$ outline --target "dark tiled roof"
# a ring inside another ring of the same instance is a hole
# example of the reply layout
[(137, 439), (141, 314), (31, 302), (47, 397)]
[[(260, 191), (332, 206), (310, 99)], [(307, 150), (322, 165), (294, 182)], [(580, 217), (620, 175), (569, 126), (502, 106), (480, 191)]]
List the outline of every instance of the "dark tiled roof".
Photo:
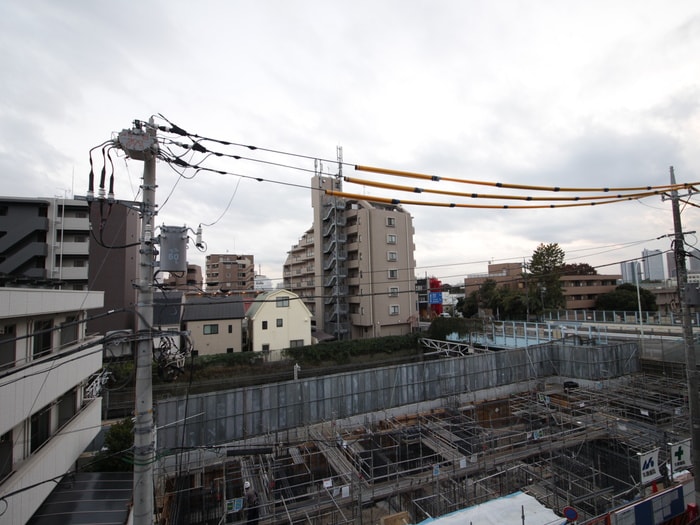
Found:
[(154, 293), (154, 300), (153, 323), (156, 326), (167, 326), (180, 325), (181, 305), (183, 293), (180, 291), (168, 291), (166, 292), (158, 292)]
[(203, 297), (187, 297), (182, 318), (183, 322), (192, 321), (212, 320), (243, 319), (245, 316), (245, 310), (243, 301), (239, 298), (228, 296), (207, 296)]
[(41, 525), (116, 524), (126, 523), (130, 508), (133, 488), (133, 473), (77, 473), (65, 476), (27, 523), (31, 525)]

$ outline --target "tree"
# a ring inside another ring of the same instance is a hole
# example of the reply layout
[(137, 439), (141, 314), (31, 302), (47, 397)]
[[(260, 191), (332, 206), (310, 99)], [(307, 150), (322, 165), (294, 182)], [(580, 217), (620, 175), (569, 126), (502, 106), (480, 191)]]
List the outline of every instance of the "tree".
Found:
[(134, 440), (133, 422), (131, 418), (127, 418), (112, 425), (106, 433), (103, 450), (98, 453), (90, 470), (98, 472), (128, 472), (133, 470), (133, 463), (124, 460), (133, 456), (132, 451)]
[(637, 286), (628, 283), (617, 286), (614, 291), (601, 295), (596, 298), (595, 305), (596, 310), (638, 311), (640, 304), (642, 311), (656, 311), (658, 308), (655, 295), (647, 289), (639, 288), (639, 302), (637, 295)]
[(539, 305), (542, 312), (546, 308), (557, 308), (565, 306), (565, 302), (560, 282), (560, 278), (564, 264), (565, 253), (556, 242), (545, 245), (541, 243), (534, 252), (528, 266), (530, 276), (528, 280), (529, 296), (540, 297)]
[(459, 298), (457, 302), (456, 309), (462, 313), (465, 318), (469, 318), (477, 315), (479, 310), (478, 297), (478, 291), (473, 291), (468, 295), (463, 298)]
[(597, 275), (597, 270), (593, 267), (586, 263), (567, 263), (562, 266), (561, 275)]

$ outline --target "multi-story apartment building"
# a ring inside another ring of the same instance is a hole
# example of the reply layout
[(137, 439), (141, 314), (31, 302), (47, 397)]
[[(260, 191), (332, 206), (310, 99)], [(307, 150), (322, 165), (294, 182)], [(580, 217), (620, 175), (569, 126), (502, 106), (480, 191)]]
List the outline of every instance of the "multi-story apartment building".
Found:
[(76, 290), (86, 290), (88, 286), (88, 274), (90, 222), (86, 203), (70, 199), (54, 198), (35, 199), (3, 197), (0, 202), (0, 274), (7, 282), (44, 283), (51, 281), (54, 288)]
[[(314, 228), (312, 227), (305, 232), (298, 241), (289, 251), (283, 269), (283, 285), (284, 289), (292, 290), (302, 299), (313, 316), (316, 317), (316, 304), (315, 297), (317, 292), (316, 288), (317, 282), (315, 271), (315, 265), (316, 255), (315, 251)], [(318, 328), (322, 330), (322, 322)], [(318, 282), (322, 282), (319, 277)], [(315, 320), (313, 325), (316, 326)]]
[(182, 274), (174, 273), (170, 273), (168, 277), (162, 283), (168, 288), (183, 291), (197, 292), (203, 290), (203, 276), (201, 266), (193, 264), (188, 264), (187, 271)]
[(560, 277), (560, 281), (565, 301), (565, 309), (570, 310), (589, 310), (594, 308), (597, 297), (612, 292), (617, 287), (621, 280), (621, 275), (614, 275), (565, 275)]
[[(88, 323), (88, 331), (105, 333), (110, 330), (135, 328), (134, 310), (136, 294), (133, 284), (136, 279), (138, 252), (138, 213), (124, 206), (94, 203), (90, 208), (86, 201), (62, 198), (26, 198), (0, 197), (0, 281), (6, 284), (37, 285), (66, 290), (101, 290), (105, 292), (103, 307), (91, 313), (98, 318)], [(108, 316), (97, 316), (109, 310), (117, 310), (116, 314)]]
[(253, 255), (219, 254), (206, 255), (206, 292), (255, 291), (255, 268)]
[(489, 264), (487, 273), (468, 275), (464, 280), (465, 292), (465, 296), (475, 291), (478, 291), (482, 284), (488, 280), (495, 281), (498, 286), (503, 286), (515, 289), (522, 288), (524, 281), (522, 277), (524, 269), (522, 263), (499, 263), (495, 264)]
[[(613, 291), (621, 279), (621, 275), (565, 275), (560, 277), (560, 282), (565, 302), (565, 308), (573, 310), (580, 309), (593, 309), (597, 296)], [(501, 264), (489, 264), (487, 273), (468, 276), (465, 280), (465, 296), (477, 290), (487, 280), (495, 281), (498, 286), (504, 286), (527, 293), (526, 273), (524, 275), (521, 263), (505, 263)]]
[(88, 331), (106, 333), (111, 330), (136, 329), (135, 307), (137, 290), (134, 285), (138, 279), (140, 239), (140, 222), (139, 213), (134, 209), (121, 205), (108, 206), (101, 202), (93, 202), (90, 207), (90, 218), (93, 230), (90, 241), (89, 290), (101, 290), (105, 291), (104, 307), (95, 313), (103, 314), (108, 311), (117, 311), (110, 316), (98, 316), (88, 323)]
[(312, 178), (313, 225), (290, 250), (284, 265), (284, 288), (293, 291), (301, 297), (313, 315), (316, 328), (341, 339), (375, 337), (409, 333), (417, 320), (414, 271), (415, 267), (412, 216), (399, 205), (373, 203), (327, 195), (323, 190), (342, 190), (342, 183), (339, 178), (317, 175)]
[(2, 503), (0, 523), (26, 524), (46, 497), (50, 494), (59, 478), (72, 470), (79, 456), (99, 432), (101, 424), (101, 402), (91, 378), (102, 366), (102, 338), (86, 336), (85, 320), (87, 311), (103, 307), (103, 292), (1, 287), (0, 292), (0, 499)]

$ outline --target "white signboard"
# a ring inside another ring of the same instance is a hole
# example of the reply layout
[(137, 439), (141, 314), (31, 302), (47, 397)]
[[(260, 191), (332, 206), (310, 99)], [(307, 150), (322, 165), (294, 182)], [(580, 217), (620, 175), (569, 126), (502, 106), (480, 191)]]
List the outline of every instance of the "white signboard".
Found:
[(660, 477), (658, 466), (658, 457), (659, 449), (657, 448), (653, 450), (639, 455), (639, 460), (641, 476), (641, 483), (644, 484), (652, 482)]
[(674, 473), (690, 468), (692, 466), (691, 459), (691, 448), (690, 439), (687, 439), (671, 446), (671, 452), (670, 456), (671, 460), (671, 468)]

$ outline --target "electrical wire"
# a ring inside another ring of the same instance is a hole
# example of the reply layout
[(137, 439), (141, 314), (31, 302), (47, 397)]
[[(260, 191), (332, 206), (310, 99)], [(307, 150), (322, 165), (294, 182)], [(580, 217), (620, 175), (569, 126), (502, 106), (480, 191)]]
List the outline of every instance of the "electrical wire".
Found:
[(586, 187), (569, 187), (547, 186), (515, 184), (464, 179), (424, 174), (377, 167), (358, 165), (354, 165), (355, 170), (360, 171), (411, 178), (434, 181), (434, 182), (445, 181), (460, 183), (465, 184), (489, 186), (501, 188), (556, 192), (603, 192), (605, 193), (615, 191), (641, 191), (664, 190), (668, 191), (682, 189), (694, 189), (694, 186), (700, 185), (700, 182), (672, 184), (656, 186), (614, 187), (584, 188)]
[(430, 193), (463, 197), (475, 199), (523, 200), (528, 201), (569, 201), (592, 200), (599, 200), (615, 198), (620, 199), (643, 198), (654, 195), (658, 195), (664, 193), (660, 191), (641, 192), (625, 194), (618, 194), (614, 196), (605, 195), (563, 197), (536, 197), (530, 196), (508, 195), (470, 193), (414, 187), (409, 187), (369, 180), (345, 176), (343, 179), (347, 182), (362, 185), (385, 189), (389, 189), (412, 193)]
[(327, 189), (323, 192), (329, 196), (341, 197), (346, 199), (381, 203), (393, 205), (411, 205), (454, 208), (489, 209), (534, 209), (557, 208), (563, 208), (587, 206), (593, 206), (616, 203), (631, 200), (638, 200), (634, 197), (626, 198), (615, 198), (600, 202), (565, 204), (533, 205), (482, 205), (448, 202), (430, 202), (372, 196), (348, 193), (331, 189)]

